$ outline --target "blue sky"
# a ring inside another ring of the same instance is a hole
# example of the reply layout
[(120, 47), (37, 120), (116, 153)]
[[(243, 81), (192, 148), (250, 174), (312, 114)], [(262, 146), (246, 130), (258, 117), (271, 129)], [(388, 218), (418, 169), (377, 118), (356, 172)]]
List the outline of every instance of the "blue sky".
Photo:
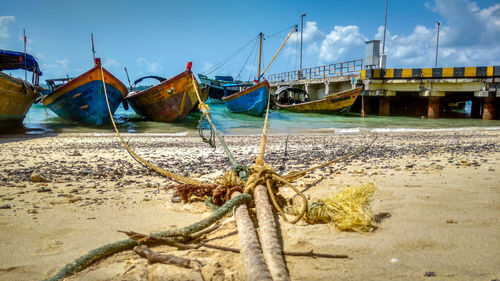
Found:
[[(202, 1), (145, 1), (89, 0), (85, 1), (65, 0), (18, 0), (14, 1), (3, 1), (0, 13), (0, 48), (22, 51), (23, 45), (22, 34), (25, 27), (28, 39), (28, 52), (37, 57), (44, 73), (42, 79), (77, 76), (92, 67), (90, 33), (94, 32), (95, 48), (106, 68), (128, 85), (123, 67), (127, 67), (132, 80), (145, 75), (155, 75), (170, 77), (184, 70), (187, 62), (192, 60), (194, 73), (201, 73), (220, 62), (262, 32), (269, 37), (264, 42), (263, 66), (267, 64), (287, 35), (287, 27), (300, 23), (300, 14), (307, 13), (304, 19), (303, 61), (304, 68), (363, 58), (365, 40), (382, 39), (384, 22), (385, 0), (318, 1)], [(438, 67), (500, 65), (500, 4), (498, 0), (389, 0), (386, 47), (387, 67), (434, 67), (436, 36), (436, 21), (441, 21)], [(245, 80), (256, 76), (256, 61), (251, 45), (212, 74), (237, 75), (242, 69), (241, 78)], [(266, 74), (295, 70), (298, 68), (298, 37), (294, 35)]]

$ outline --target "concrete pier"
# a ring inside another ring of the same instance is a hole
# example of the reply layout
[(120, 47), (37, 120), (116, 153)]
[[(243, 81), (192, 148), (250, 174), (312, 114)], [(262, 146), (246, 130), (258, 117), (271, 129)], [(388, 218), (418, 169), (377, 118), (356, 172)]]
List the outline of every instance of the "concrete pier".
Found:
[[(433, 118), (448, 117), (464, 117), (490, 119), (500, 119), (499, 112), (496, 107), (500, 106), (500, 66), (472, 67), (405, 69), (363, 69), (358, 72), (359, 64), (353, 63), (356, 67), (344, 71), (328, 72), (327, 69), (339, 69), (339, 65), (347, 65), (347, 63), (312, 68), (302, 72), (290, 72), (271, 75), (269, 78), (272, 94), (280, 87), (289, 86), (303, 89), (307, 91), (311, 100), (320, 99), (340, 91), (349, 89), (357, 84), (364, 84), (364, 90), (350, 111), (367, 114), (377, 114), (382, 116), (397, 115)], [(471, 104), (470, 115), (465, 115), (464, 106), (468, 100)]]
[(438, 97), (430, 97), (428, 100), (428, 109), (427, 118), (439, 118), (440, 106), (440, 98)]
[(485, 97), (484, 99), (483, 110), (482, 119), (487, 120), (494, 120), (496, 115), (496, 110), (494, 102), (495, 102), (495, 97)]
[(388, 97), (381, 97), (379, 101), (379, 115), (382, 116), (390, 116), (390, 98)]

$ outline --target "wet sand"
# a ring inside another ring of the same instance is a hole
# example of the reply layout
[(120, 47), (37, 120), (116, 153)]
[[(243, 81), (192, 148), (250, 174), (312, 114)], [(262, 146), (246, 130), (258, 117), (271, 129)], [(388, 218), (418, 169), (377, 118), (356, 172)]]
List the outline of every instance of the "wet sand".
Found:
[[(292, 280), (422, 280), (432, 276), (437, 280), (491, 280), (500, 278), (500, 130), (474, 130), (439, 132), (404, 132), (380, 133), (377, 141), (365, 152), (353, 159), (312, 173), (296, 182), (311, 200), (337, 193), (349, 186), (372, 182), (377, 188), (373, 198), (372, 209), (378, 221), (378, 228), (368, 233), (341, 232), (326, 224), (308, 225), (301, 222), (293, 226), (280, 220), (281, 233), (285, 251), (315, 251), (324, 253), (349, 255), (349, 259), (328, 259), (300, 257), (285, 257)], [(113, 134), (63, 134), (28, 136), (2, 136), (0, 142), (0, 280), (38, 280), (49, 277), (68, 263), (97, 247), (126, 238), (119, 230), (131, 230), (144, 233), (150, 233), (188, 225), (209, 215), (210, 211), (200, 200), (190, 204), (172, 203), (171, 181), (134, 162)], [(125, 139), (138, 154), (166, 170), (209, 181), (231, 168), (221, 148), (211, 149), (196, 136), (170, 136), (150, 134), (126, 134)], [(371, 139), (369, 135), (356, 133), (313, 135), (269, 136), (265, 162), (281, 173), (304, 168), (351, 152)], [(164, 264), (151, 265), (131, 251), (126, 251), (104, 260), (73, 276), (69, 280), (202, 280), (199, 272)], [(245, 280), (243, 265), (238, 254), (206, 249), (183, 251), (160, 245), (152, 250), (196, 259), (204, 263), (201, 273), (206, 280)], [(231, 136), (224, 138), (240, 163), (250, 164), (257, 154), (259, 136)], [(228, 216), (219, 229), (208, 236), (212, 243), (232, 247), (238, 247), (234, 221)], [(282, 190), (284, 195), (291, 196), (291, 190)]]

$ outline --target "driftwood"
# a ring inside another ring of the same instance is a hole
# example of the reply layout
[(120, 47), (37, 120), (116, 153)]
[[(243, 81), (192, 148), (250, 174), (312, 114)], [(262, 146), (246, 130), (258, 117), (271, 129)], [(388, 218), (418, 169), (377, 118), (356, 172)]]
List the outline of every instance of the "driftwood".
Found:
[[(120, 241), (104, 245), (98, 248), (92, 250), (86, 254), (78, 258), (73, 262), (68, 264), (54, 275), (46, 279), (48, 281), (52, 281), (61, 280), (73, 274), (82, 270), (99, 260), (122, 251), (131, 249), (139, 244), (133, 239), (126, 239)], [(237, 205), (239, 204), (243, 204), (252, 198), (247, 194), (241, 194), (243, 195), (234, 197), (214, 212), (208, 217), (194, 224), (184, 227), (160, 232), (152, 234), (153, 237), (176, 237), (180, 236), (192, 238), (197, 233), (205, 230), (223, 217)]]
[[(246, 204), (242, 204), (234, 208), (234, 215), (238, 230), (238, 234), (241, 251), (241, 255), (245, 264), (247, 277), (247, 280), (265, 280), (272, 281), (272, 277), (264, 260), (255, 229), (252, 221), (249, 216), (247, 206)], [(241, 193), (235, 191), (232, 195), (233, 198)]]
[[(153, 237), (149, 235), (139, 233), (131, 231), (119, 231), (127, 235), (138, 242), (149, 245), (158, 244), (164, 244), (169, 246), (176, 247), (183, 250), (189, 250), (198, 249), (202, 247), (219, 250), (236, 253), (240, 253), (240, 249), (229, 247), (211, 244), (201, 241), (195, 242), (196, 244), (188, 244), (181, 242), (178, 240), (166, 237)], [(317, 258), (349, 258), (348, 255), (317, 253), (312, 250), (306, 252), (290, 251), (283, 250), (283, 255), (288, 256), (299, 256)], [(189, 243), (193, 243), (193, 239), (189, 239)], [(183, 237), (179, 240), (184, 240)], [(235, 234), (238, 232), (234, 232)]]
[(185, 244), (180, 242), (176, 239), (168, 237), (155, 237), (148, 235), (139, 233), (132, 231), (117, 231), (125, 234), (130, 238), (137, 241), (140, 244), (149, 244), (147, 245), (156, 244), (164, 244), (169, 246), (176, 247), (183, 250), (190, 249), (194, 249), (199, 248), (195, 245), (191, 245)]
[(269, 203), (268, 191), (266, 187), (262, 185), (256, 185), (254, 192), (254, 199), (256, 207), (257, 218), (259, 227), (259, 235), (262, 246), (262, 251), (270, 272), (274, 281), (289, 281), (290, 279), (285, 260), (284, 261), (283, 251), (281, 244), (278, 238), (277, 227), (274, 219), (273, 212), (270, 202)]
[(145, 245), (141, 245), (134, 247), (133, 251), (142, 257), (147, 258), (150, 263), (158, 263), (171, 264), (179, 266), (186, 268), (197, 269), (202, 265), (201, 262), (194, 260), (184, 258), (171, 255), (160, 254), (152, 251)]

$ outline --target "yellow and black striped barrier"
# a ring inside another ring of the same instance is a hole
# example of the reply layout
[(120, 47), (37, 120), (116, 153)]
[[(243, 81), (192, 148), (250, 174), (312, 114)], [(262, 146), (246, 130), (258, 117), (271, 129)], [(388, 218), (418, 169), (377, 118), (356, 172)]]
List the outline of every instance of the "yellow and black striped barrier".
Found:
[(361, 79), (387, 79), (410, 78), (470, 78), (493, 77), (500, 77), (500, 66), (482, 66), (478, 67), (460, 67), (438, 68), (422, 68), (376, 69), (367, 69), (361, 70)]

